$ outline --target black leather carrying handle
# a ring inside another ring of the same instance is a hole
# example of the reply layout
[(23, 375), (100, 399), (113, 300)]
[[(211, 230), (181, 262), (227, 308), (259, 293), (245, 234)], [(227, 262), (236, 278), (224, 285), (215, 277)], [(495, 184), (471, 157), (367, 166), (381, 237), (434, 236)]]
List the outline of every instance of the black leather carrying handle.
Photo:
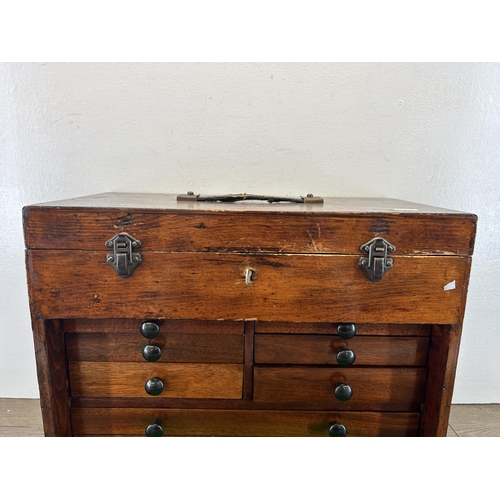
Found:
[(241, 194), (233, 194), (212, 196), (200, 195), (196, 195), (190, 192), (186, 195), (177, 195), (177, 201), (202, 202), (218, 202), (231, 203), (239, 201), (250, 201), (254, 200), (261, 201), (266, 201), (270, 203), (284, 202), (299, 203), (323, 203), (323, 198), (310, 195), (303, 197), (301, 196), (297, 198), (273, 196), (257, 195), (243, 193)]

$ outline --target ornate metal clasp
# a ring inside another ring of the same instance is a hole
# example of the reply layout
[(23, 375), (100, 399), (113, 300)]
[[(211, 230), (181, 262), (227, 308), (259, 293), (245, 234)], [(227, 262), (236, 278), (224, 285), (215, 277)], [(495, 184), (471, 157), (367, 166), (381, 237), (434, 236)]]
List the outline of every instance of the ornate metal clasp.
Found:
[(387, 256), (388, 252), (392, 252), (397, 249), (391, 244), (383, 238), (374, 238), (360, 246), (360, 251), (367, 252), (367, 256), (360, 257), (358, 263), (359, 267), (363, 270), (368, 279), (375, 282), (380, 281), (387, 271), (393, 267), (394, 263), (394, 259)]
[(113, 252), (107, 254), (106, 260), (115, 270), (118, 275), (123, 278), (130, 277), (135, 269), (142, 261), (142, 255), (134, 250), (141, 247), (143, 243), (126, 233), (123, 232), (116, 235), (105, 243), (106, 247), (113, 248)]

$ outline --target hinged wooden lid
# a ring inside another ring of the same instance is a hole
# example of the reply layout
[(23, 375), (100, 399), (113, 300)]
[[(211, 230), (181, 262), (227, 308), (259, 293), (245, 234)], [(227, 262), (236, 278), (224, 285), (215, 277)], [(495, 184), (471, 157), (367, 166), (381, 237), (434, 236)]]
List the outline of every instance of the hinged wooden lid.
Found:
[(178, 202), (175, 194), (104, 193), (96, 195), (29, 206), (24, 208), (25, 240), (27, 249), (69, 249), (106, 251), (105, 242), (121, 232), (126, 232), (142, 243), (142, 251), (193, 252), (296, 253), (363, 254), (360, 246), (376, 237), (383, 238), (396, 248), (392, 255), (472, 255), (477, 217), (475, 215), (393, 199), (377, 198), (324, 198), (324, 203), (271, 203), (255, 201), (230, 203), (210, 202)]

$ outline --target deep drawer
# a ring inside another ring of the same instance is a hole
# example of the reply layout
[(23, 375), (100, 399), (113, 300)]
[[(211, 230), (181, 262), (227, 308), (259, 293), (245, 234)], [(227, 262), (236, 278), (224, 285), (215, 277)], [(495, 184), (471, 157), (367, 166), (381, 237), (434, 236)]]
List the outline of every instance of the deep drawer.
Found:
[(165, 436), (328, 436), (331, 423), (337, 422), (345, 426), (348, 436), (416, 436), (418, 432), (419, 413), (377, 412), (337, 412), (244, 410), (160, 409), (126, 408), (72, 408), (73, 433), (78, 436), (106, 435), (123, 436), (133, 435), (145, 437), (145, 430), (155, 419), (159, 420)]
[[(144, 252), (141, 264), (129, 278), (120, 278), (106, 261), (106, 252), (29, 250), (27, 259), (37, 317), (62, 318), (150, 317), (175, 319), (299, 321), (309, 322), (332, 321), (453, 324), (459, 321), (469, 259), (465, 257), (400, 256), (395, 259), (394, 266), (380, 282), (370, 282), (358, 265), (359, 256), (350, 255), (308, 255), (280, 254), (263, 256), (238, 254)], [(253, 269), (252, 282), (246, 283), (246, 269)]]
[[(242, 399), (243, 364), (169, 363), (149, 363), (145, 361), (141, 363), (101, 362), (69, 362), (70, 393), (74, 397), (133, 397), (156, 398), (209, 398)], [(147, 393), (145, 389), (146, 381), (157, 377), (164, 383), (164, 388), (160, 395), (153, 396)]]
[[(301, 367), (254, 367), (254, 401), (270, 403), (277, 402), (289, 403), (330, 404), (332, 409), (410, 411), (419, 411), (424, 395), (426, 372), (425, 368), (359, 368), (355, 367), (339, 368)], [(347, 400), (341, 401), (336, 398), (335, 391), (338, 384), (347, 384), (352, 390), (352, 396)]]
[(265, 364), (327, 364), (342, 365), (342, 358), (337, 356), (344, 350), (349, 350), (355, 358), (351, 366), (369, 365), (390, 366), (426, 366), (429, 339), (425, 337), (354, 337), (348, 340), (328, 335), (291, 335), (269, 334), (256, 334), (255, 339), (255, 362)]

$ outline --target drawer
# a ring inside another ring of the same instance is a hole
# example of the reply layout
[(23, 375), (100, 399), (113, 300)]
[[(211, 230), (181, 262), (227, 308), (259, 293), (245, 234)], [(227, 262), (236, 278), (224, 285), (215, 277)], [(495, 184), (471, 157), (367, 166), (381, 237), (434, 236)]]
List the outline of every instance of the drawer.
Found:
[(231, 335), (175, 334), (160, 335), (149, 342), (138, 334), (108, 333), (91, 333), (87, 334), (67, 334), (66, 343), (69, 361), (132, 361), (136, 362), (145, 361), (142, 352), (146, 345), (153, 345), (159, 347), (161, 351), (161, 357), (156, 362), (161, 363), (167, 362), (238, 363), (243, 363), (243, 337)]
[(158, 321), (159, 334), (150, 340), (139, 333), (142, 321), (126, 320), (73, 320), (64, 322), (68, 361), (85, 361), (144, 362), (143, 350), (148, 344), (160, 348), (161, 353), (157, 363), (174, 362), (207, 363), (243, 363), (244, 328), (241, 322), (165, 321)]
[(142, 319), (126, 319), (106, 318), (97, 320), (84, 318), (80, 318), (64, 319), (64, 332), (75, 333), (110, 332), (139, 333), (143, 322), (149, 320), (158, 323), (160, 334), (207, 334), (230, 335), (243, 335), (244, 331), (244, 322), (222, 321), (186, 320), (170, 320), (154, 318), (154, 316), (147, 315)]
[[(317, 322), (328, 320), (365, 323), (411, 323), (456, 324), (461, 318), (462, 295), (466, 287), (466, 274), (470, 258), (454, 256), (395, 256), (393, 266), (380, 282), (369, 281), (359, 266), (357, 255), (293, 254), (255, 255), (240, 254), (143, 252), (142, 263), (129, 278), (120, 278), (106, 260), (106, 251), (29, 250), (27, 259), (32, 281), (32, 293), (36, 317), (53, 318), (73, 317), (78, 318), (134, 317), (178, 319), (292, 321)], [(252, 280), (247, 284), (245, 278), (247, 269), (253, 270)]]
[(347, 436), (417, 436), (419, 421), (419, 413), (389, 412), (338, 412), (302, 411), (298, 412), (286, 411), (249, 410), (160, 409), (124, 408), (74, 408), (71, 410), (74, 435), (83, 436), (97, 436), (101, 435), (124, 436), (145, 436), (145, 430), (154, 420), (158, 420), (165, 436), (328, 436), (332, 423), (339, 423), (346, 428)]
[[(285, 333), (294, 334), (337, 335), (340, 323), (317, 322), (313, 323), (307, 322), (291, 322), (269, 321), (259, 321), (255, 322), (255, 333)], [(351, 323), (349, 325), (354, 325), (356, 329), (356, 337), (368, 335), (371, 336), (411, 336), (430, 337), (431, 326), (424, 324), (387, 324), (383, 323), (379, 324)]]
[[(150, 398), (209, 398), (242, 399), (243, 373), (243, 364), (168, 363), (100, 362), (86, 362), (69, 362), (70, 393), (74, 397), (127, 397)], [(159, 395), (153, 396), (147, 393), (145, 389), (145, 383), (154, 378), (159, 378), (163, 384), (163, 390)]]
[[(291, 335), (269, 334), (256, 334), (255, 339), (254, 363), (271, 364), (329, 364), (342, 365), (349, 364), (353, 366), (365, 365), (406, 366), (425, 366), (427, 359), (427, 354), (429, 341), (427, 337), (354, 337), (350, 339), (341, 339), (337, 336), (325, 335)], [(342, 356), (343, 351), (348, 351)]]
[[(424, 396), (426, 373), (425, 368), (363, 368), (351, 367), (343, 368), (303, 367), (254, 367), (254, 402), (281, 403), (325, 404), (334, 409), (408, 411), (419, 411)], [(338, 384), (344, 384), (344, 389), (348, 391), (347, 385), (353, 393), (349, 400), (340, 400), (334, 395)]]

